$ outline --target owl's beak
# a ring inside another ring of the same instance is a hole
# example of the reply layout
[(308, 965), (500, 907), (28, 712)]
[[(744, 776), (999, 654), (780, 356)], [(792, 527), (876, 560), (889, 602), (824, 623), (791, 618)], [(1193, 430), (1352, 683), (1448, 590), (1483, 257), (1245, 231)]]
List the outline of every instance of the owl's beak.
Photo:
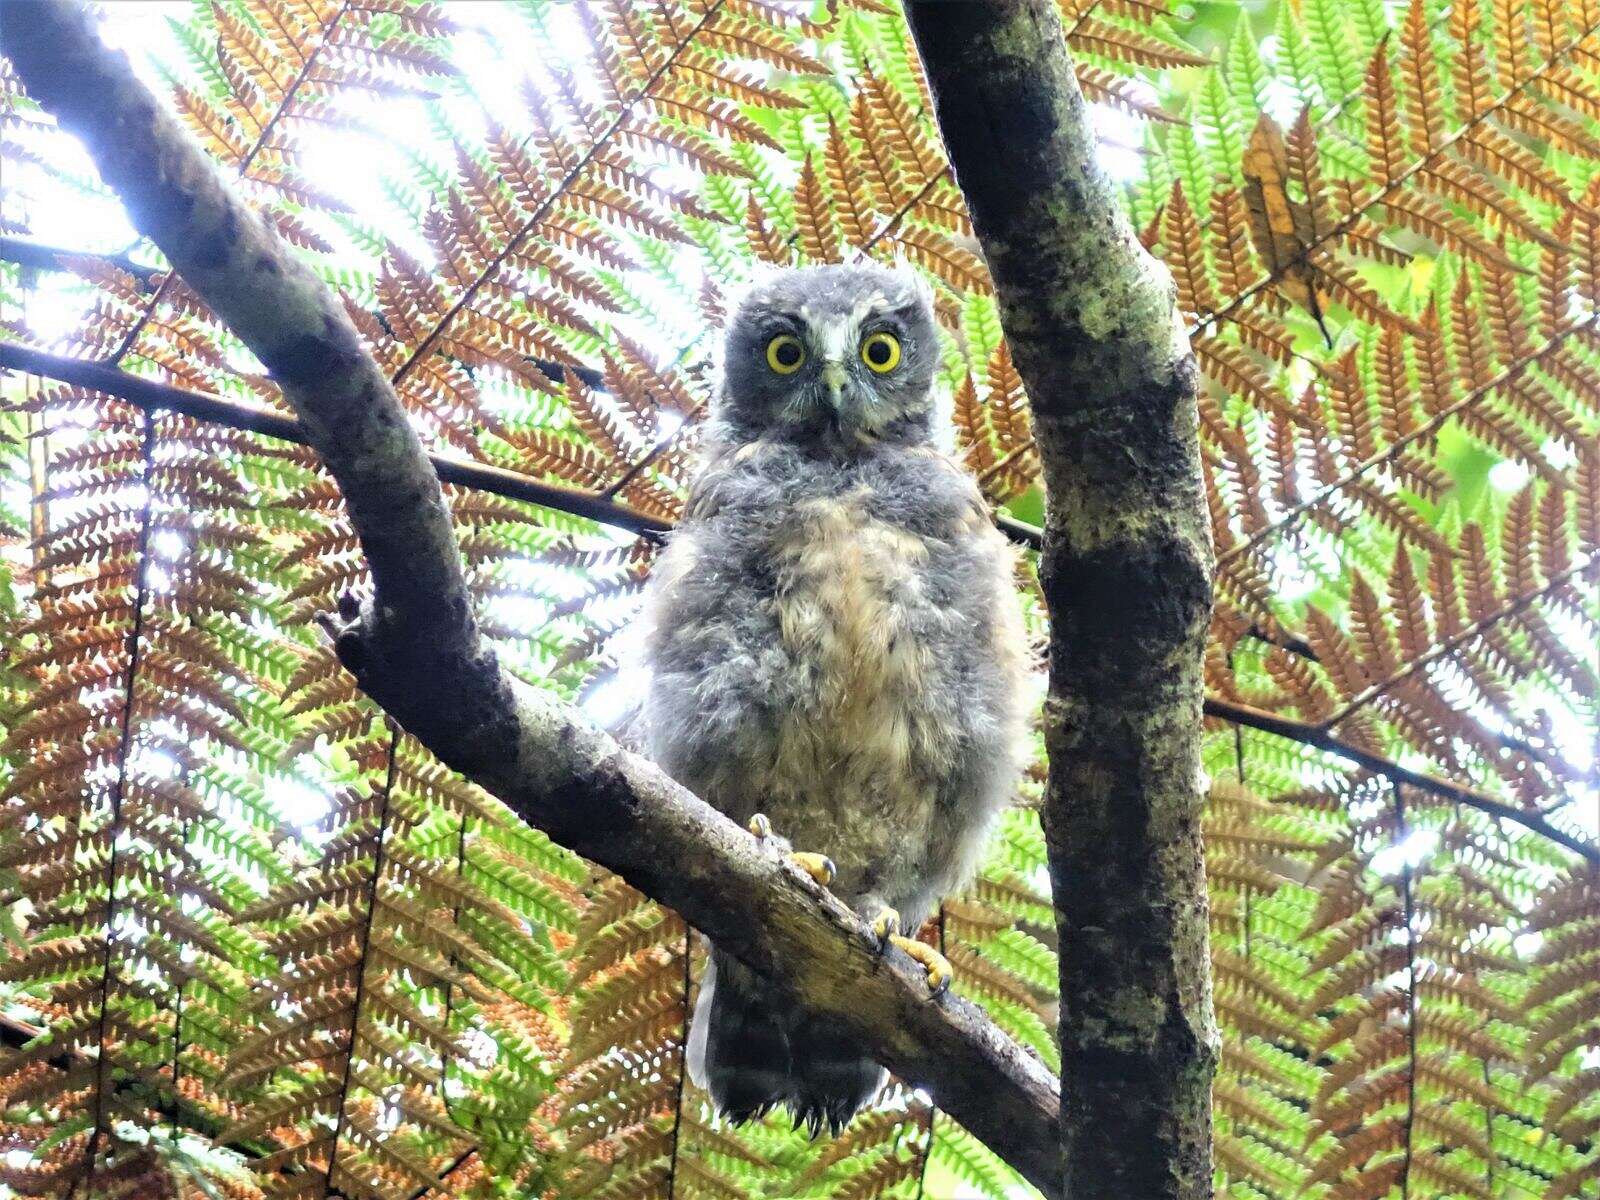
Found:
[(821, 377), (829, 392), (830, 403), (836, 412), (841, 409), (843, 402), (843, 391), (849, 378), (842, 363), (835, 361), (826, 361), (822, 368)]

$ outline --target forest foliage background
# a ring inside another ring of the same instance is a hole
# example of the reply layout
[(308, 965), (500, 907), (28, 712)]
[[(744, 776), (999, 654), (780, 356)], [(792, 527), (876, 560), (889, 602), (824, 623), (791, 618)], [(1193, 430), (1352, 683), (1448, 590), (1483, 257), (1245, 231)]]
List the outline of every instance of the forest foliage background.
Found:
[[(1208, 664), (1207, 835), (1217, 1007), (1226, 1042), (1216, 1090), (1217, 1192), (1235, 1197), (1600, 1197), (1600, 593), (1600, 7), (1588, 0), (1284, 0), (1246, 4), (1060, 0), (1067, 40), (1137, 227), (1172, 270), (1201, 369), (1204, 460), (1220, 574)], [(431, 760), (353, 691), (310, 619), (363, 579), (358, 549), (332, 484), (303, 448), (20, 371), (4, 376), (0, 458), (0, 1189), (23, 1196), (512, 1195), (622, 1197), (1015, 1197), (1030, 1189), (920, 1093), (896, 1086), (838, 1140), (813, 1142), (779, 1121), (728, 1129), (684, 1077), (681, 1045), (704, 952), (677, 918), (556, 846)], [(639, 686), (625, 631), (662, 528), (679, 512), (728, 296), (765, 265), (878, 258), (922, 269), (936, 285), (955, 452), (1024, 542), (1043, 515), (1027, 406), (898, 11), (890, 4), (720, 0), (441, 4), (391, 0), (200, 0), (104, 7), (104, 29), (344, 302), (434, 450), (572, 488), (585, 517), (475, 489), (447, 488), (488, 634), (519, 675), (615, 720)], [(258, 364), (133, 232), (73, 141), (0, 73), (0, 337), (173, 386), (287, 411)], [(923, 930), (957, 965), (957, 987), (1055, 1070), (1056, 945), (1036, 803), (1042, 763), (1005, 817), (982, 877)], [(1042, 622), (1031, 561), (1019, 579), (1036, 633)]]

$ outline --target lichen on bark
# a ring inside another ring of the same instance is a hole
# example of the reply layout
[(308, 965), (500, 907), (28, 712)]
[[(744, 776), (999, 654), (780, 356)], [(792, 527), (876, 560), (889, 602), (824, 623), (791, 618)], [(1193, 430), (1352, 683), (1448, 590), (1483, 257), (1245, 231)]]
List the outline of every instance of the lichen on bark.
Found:
[(1213, 566), (1199, 462), (1194, 366), (1166, 272), (1140, 246), (1095, 158), (1095, 142), (1051, 0), (988, 0), (954, 5), (922, 1), (908, 7), (942, 132), (998, 295), (1002, 323), (1031, 400), (1048, 498), (1041, 581), (1051, 617), (1051, 680), (1044, 721), (1050, 767), (1044, 818), (1061, 940), (1062, 1132), (1066, 1196), (1201, 1200), (1211, 1192), (1209, 1089), (1219, 1042), (1211, 1011), (1206, 901), (1200, 833), (1202, 666)]

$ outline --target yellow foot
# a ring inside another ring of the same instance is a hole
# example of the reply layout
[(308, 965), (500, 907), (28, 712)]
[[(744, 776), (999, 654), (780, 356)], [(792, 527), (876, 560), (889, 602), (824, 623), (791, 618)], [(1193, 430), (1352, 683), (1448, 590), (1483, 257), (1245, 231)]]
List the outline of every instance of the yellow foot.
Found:
[(824, 889), (832, 882), (836, 874), (835, 864), (826, 856), (818, 853), (789, 851), (787, 841), (774, 835), (769, 819), (763, 814), (757, 813), (749, 821), (747, 827), (756, 838), (764, 842), (770, 840), (780, 843), (793, 862)]
[(895, 934), (890, 934), (887, 940), (908, 954), (926, 969), (928, 988), (936, 995), (947, 990), (953, 977), (953, 969), (946, 957), (924, 942)]
[(871, 920), (868, 926), (885, 949), (889, 945), (890, 939), (900, 934), (900, 915), (893, 907), (884, 906)]
[(835, 865), (827, 856), (809, 852), (791, 852), (790, 857), (793, 862), (809, 875), (821, 886), (827, 888), (836, 875)]

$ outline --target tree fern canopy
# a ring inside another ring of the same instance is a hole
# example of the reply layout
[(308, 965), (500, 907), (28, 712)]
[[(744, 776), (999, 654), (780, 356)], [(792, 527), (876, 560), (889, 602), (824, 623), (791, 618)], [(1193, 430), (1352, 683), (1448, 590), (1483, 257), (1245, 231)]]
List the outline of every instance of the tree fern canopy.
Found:
[[(1217, 1193), (1241, 1197), (1600, 1198), (1600, 8), (1586, 0), (1296, 0), (1173, 8), (1161, 0), (1059, 0), (1067, 41), (1136, 226), (1170, 269), (1203, 379), (1199, 415), (1219, 577), (1207, 676), (1207, 856), (1222, 1067), (1215, 1086)], [(0, 365), (25, 346), (49, 353), (0, 380), (0, 1189), (19, 1196), (667, 1197), (1019, 1197), (1033, 1194), (1014, 1171), (917, 1091), (895, 1084), (838, 1139), (813, 1141), (775, 1118), (737, 1129), (716, 1120), (682, 1064), (703, 949), (679, 917), (555, 844), (436, 761), (357, 693), (312, 620), (365, 583), (359, 547), (335, 486), (303, 445), (70, 377), (78, 358), (177, 390), (288, 413), (265, 370), (134, 231), (81, 152), (0, 65)], [(392, 0), (199, 0), (105, 7), (102, 25), (237, 185), (334, 289), (435, 453), (469, 465), (447, 491), (486, 632), (516, 674), (614, 720), (638, 693), (627, 630), (659, 542), (681, 509), (729, 296), (769, 265), (878, 259), (922, 270), (935, 287), (952, 442), (1009, 530), (1034, 543), (1044, 510), (1027, 398), (899, 9), (881, 0), (646, 0), (448, 4)], [(957, 966), (956, 987), (1054, 1071), (1057, 946), (1037, 806), (1042, 760), (1001, 822), (982, 875), (922, 930)], [(473, 484), (507, 475), (557, 486), (540, 506)], [(1045, 623), (1031, 560), (1018, 576), (1037, 633)]]

